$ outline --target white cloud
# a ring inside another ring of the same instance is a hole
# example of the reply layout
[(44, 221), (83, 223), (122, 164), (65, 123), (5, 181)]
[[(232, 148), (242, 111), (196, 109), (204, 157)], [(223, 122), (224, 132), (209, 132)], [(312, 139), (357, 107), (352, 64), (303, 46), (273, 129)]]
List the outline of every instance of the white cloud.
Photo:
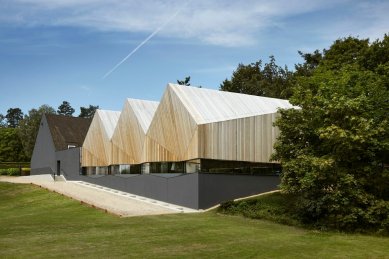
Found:
[[(250, 45), (258, 41), (257, 36), (261, 30), (271, 28), (282, 23), (283, 19), (294, 16), (335, 7), (339, 5), (346, 4), (358, 11), (362, 12), (366, 19), (371, 19), (370, 26), (375, 28), (377, 32), (372, 34), (379, 34), (388, 27), (387, 9), (388, 4), (384, 1), (371, 4), (367, 1), (335, 0), (322, 1), (302, 0), (254, 0), (238, 1), (216, 0), (188, 0), (186, 6), (184, 1), (174, 0), (114, 0), (108, 1), (102, 0), (5, 0), (5, 4), (0, 9), (0, 21), (7, 21), (18, 24), (54, 26), (59, 25), (80, 26), (105, 31), (117, 31), (151, 33), (179, 9), (183, 8), (177, 17), (158, 34), (166, 37), (173, 38), (188, 39), (209, 44), (224, 46), (241, 46)], [(368, 32), (370, 27), (366, 26), (362, 31)], [(343, 31), (347, 31), (347, 25)], [(365, 8), (369, 12), (364, 12)]]

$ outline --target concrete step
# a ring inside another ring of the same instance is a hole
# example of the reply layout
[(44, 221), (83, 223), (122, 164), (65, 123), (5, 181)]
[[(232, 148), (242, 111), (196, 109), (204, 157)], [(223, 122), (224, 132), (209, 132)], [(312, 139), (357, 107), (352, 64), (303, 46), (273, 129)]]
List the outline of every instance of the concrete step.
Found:
[(55, 175), (55, 181), (66, 181), (64, 177), (61, 175), (57, 176), (59, 175)]

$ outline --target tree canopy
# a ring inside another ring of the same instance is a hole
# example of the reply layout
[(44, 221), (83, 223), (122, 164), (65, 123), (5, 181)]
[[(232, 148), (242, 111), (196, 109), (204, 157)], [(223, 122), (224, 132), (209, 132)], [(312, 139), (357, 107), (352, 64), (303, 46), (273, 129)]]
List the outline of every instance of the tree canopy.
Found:
[(270, 56), (270, 62), (262, 66), (262, 61), (260, 60), (254, 63), (248, 64), (250, 65), (239, 64), (237, 69), (233, 73), (230, 79), (225, 79), (220, 86), (220, 90), (262, 96), (286, 99), (291, 96), (291, 89), (293, 85), (293, 73), (285, 66), (284, 68), (277, 65), (274, 56)]
[(389, 39), (386, 34), (382, 41), (378, 40), (370, 44), (368, 40), (349, 37), (335, 41), (331, 47), (321, 53), (317, 51), (311, 54), (302, 54), (307, 63), (296, 66), (296, 84), (290, 101), (301, 109), (282, 110), (280, 119), (276, 123), (281, 132), (275, 147), (276, 152), (274, 158), (281, 162), (283, 168), (281, 188), (283, 192), (294, 194), (299, 200), (298, 205), (301, 218), (306, 222), (320, 226), (351, 230), (359, 230), (371, 228), (389, 232), (389, 113), (389, 55), (382, 55), (389, 53)]
[(75, 111), (75, 109), (71, 107), (70, 103), (67, 101), (63, 101), (61, 105), (58, 107), (57, 114), (59, 115), (72, 116)]
[(5, 120), (5, 116), (2, 114), (0, 114), (0, 128), (8, 127), (7, 126), (7, 124)]
[(3, 162), (18, 162), (27, 161), (29, 160), (24, 154), (22, 146), (21, 141), (18, 134), (19, 129), (17, 128), (0, 128), (0, 161)]
[(191, 77), (189, 75), (187, 78), (186, 76), (184, 80), (177, 80), (177, 84), (182, 85), (189, 86), (191, 85), (190, 82)]
[(8, 127), (13, 128), (15, 128), (19, 126), (19, 122), (23, 119), (23, 113), (21, 109), (19, 108), (9, 108), (5, 117), (7, 119), (7, 123)]
[(86, 118), (92, 118), (96, 110), (99, 109), (99, 106), (89, 105), (89, 107), (85, 108), (87, 107), (80, 107), (80, 112), (79, 117)]

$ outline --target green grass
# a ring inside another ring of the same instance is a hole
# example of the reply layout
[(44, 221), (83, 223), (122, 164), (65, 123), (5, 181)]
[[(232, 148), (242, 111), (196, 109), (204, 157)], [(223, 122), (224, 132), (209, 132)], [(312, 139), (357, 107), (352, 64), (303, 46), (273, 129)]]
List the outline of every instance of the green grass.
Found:
[(120, 218), (86, 206), (60, 195), (29, 185), (0, 183), (0, 258), (14, 257), (25, 258), (72, 257), (107, 258), (151, 258), (155, 257), (166, 258), (176, 257), (207, 258), (270, 258), (278, 257), (303, 258), (389, 258), (389, 238), (372, 236), (313, 231), (278, 224), (268, 221), (248, 219), (244, 217), (219, 214), (215, 212), (196, 214), (185, 214), (124, 218)]

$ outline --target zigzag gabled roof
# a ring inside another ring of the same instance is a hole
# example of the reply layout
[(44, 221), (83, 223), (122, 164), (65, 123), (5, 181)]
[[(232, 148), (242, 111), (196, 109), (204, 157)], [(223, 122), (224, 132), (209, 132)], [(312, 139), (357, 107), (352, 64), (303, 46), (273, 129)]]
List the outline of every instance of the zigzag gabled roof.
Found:
[(127, 101), (133, 110), (134, 113), (138, 120), (138, 122), (142, 129), (144, 133), (146, 133), (149, 127), (155, 112), (159, 104), (159, 102), (153, 101), (143, 100), (128, 98)]
[(280, 99), (257, 96), (216, 90), (172, 84), (168, 84), (167, 88), (177, 96), (196, 122), (198, 124), (202, 124), (248, 117), (274, 113), (280, 108), (296, 108), (288, 102), (290, 101)]
[(112, 137), (119, 118), (121, 112), (117, 111), (103, 110), (98, 109), (96, 112), (95, 117), (97, 114), (100, 118), (106, 134), (109, 139), (113, 138)]

